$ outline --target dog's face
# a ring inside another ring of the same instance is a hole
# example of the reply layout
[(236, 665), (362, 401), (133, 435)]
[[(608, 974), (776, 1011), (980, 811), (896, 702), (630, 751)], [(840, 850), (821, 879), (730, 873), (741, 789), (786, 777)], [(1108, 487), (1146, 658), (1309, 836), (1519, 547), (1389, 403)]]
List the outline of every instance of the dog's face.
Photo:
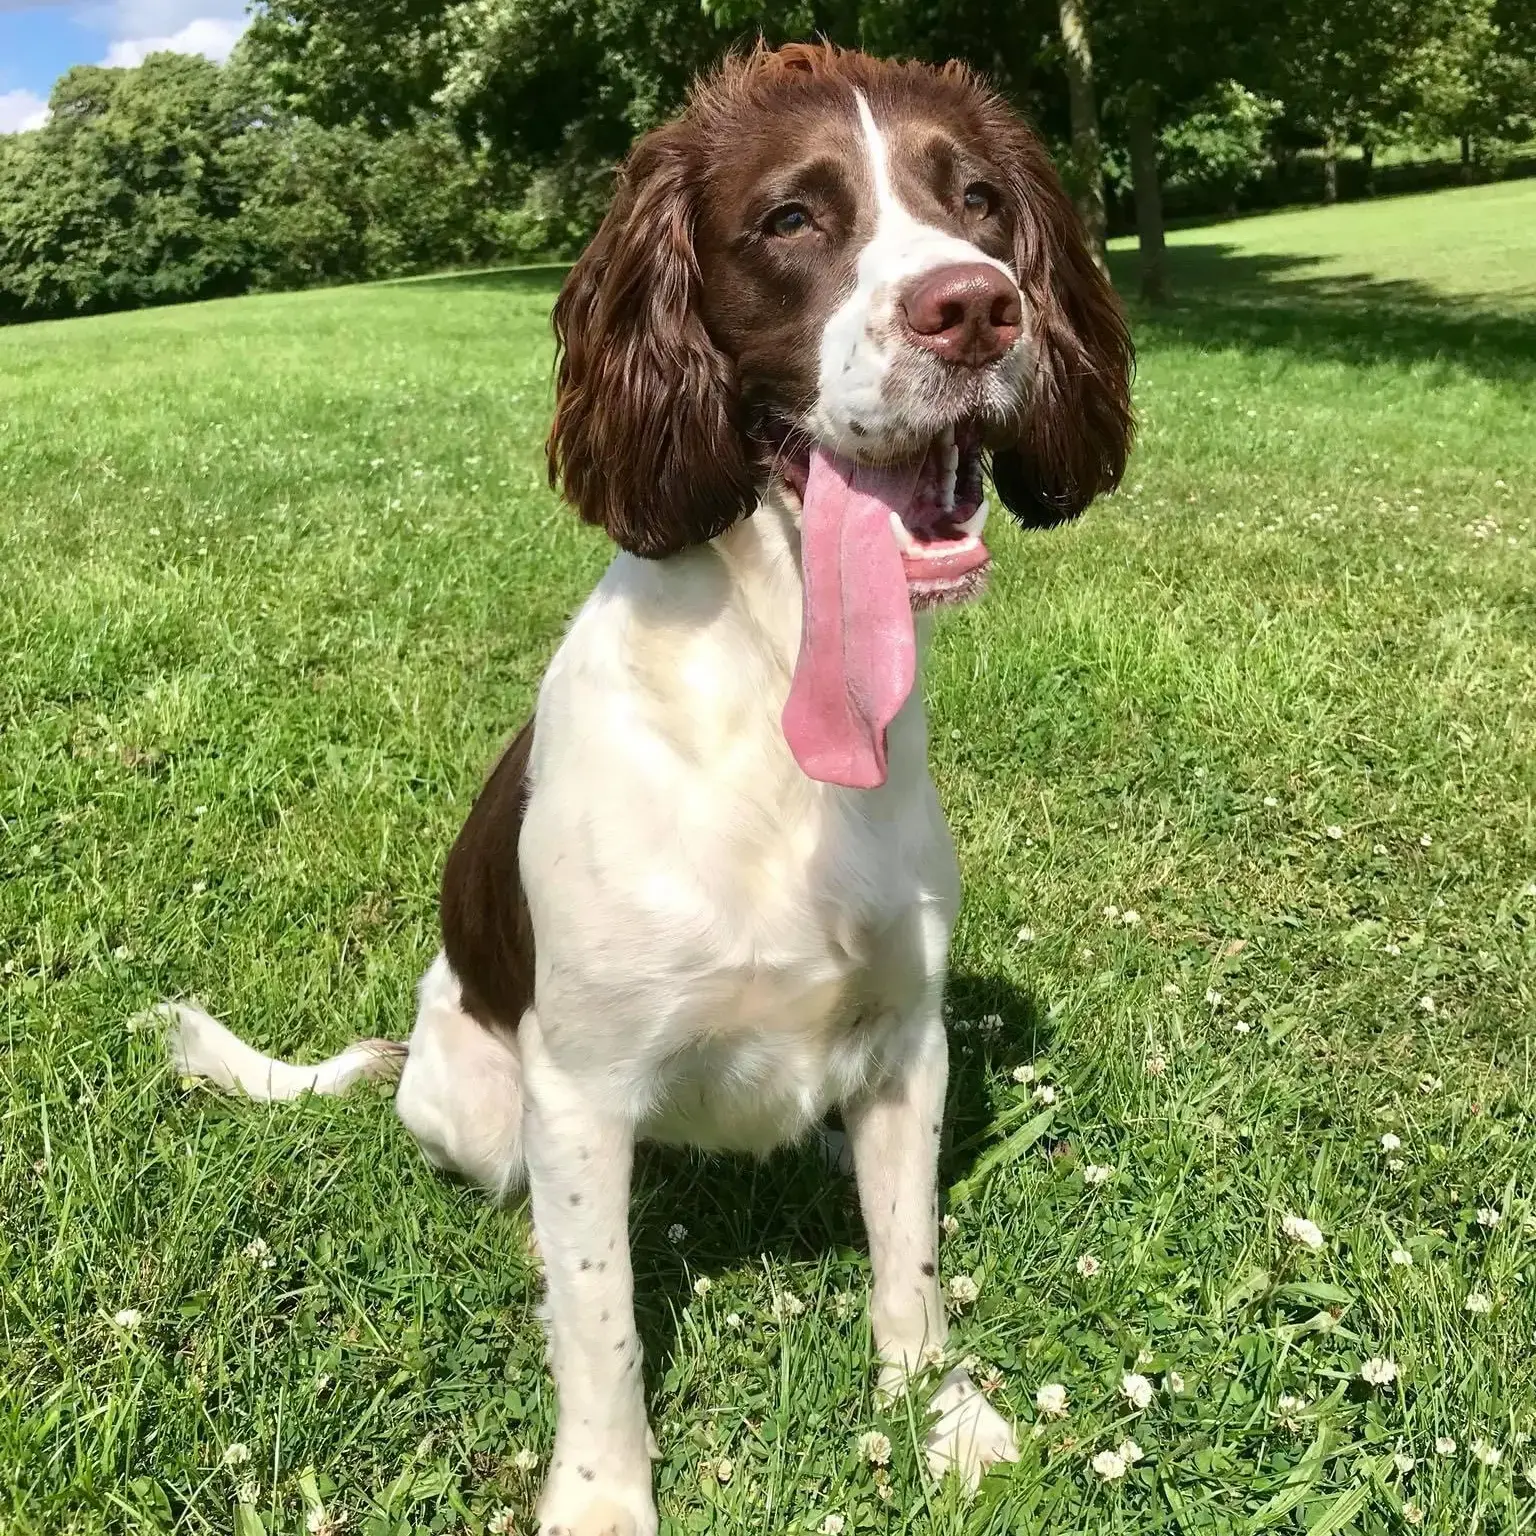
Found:
[(1034, 134), (963, 69), (889, 64), (827, 48), (798, 45), (731, 63), (697, 89), (683, 118), (641, 141), (626, 164), (611, 213), (565, 285), (554, 316), (562, 353), (550, 468), (580, 512), (636, 554), (659, 557), (715, 536), (751, 510), (771, 475), (802, 496), (818, 456), (891, 471), (882, 482), (916, 602), (965, 595), (986, 552), (979, 542), (984, 454), (998, 495), (1021, 522), (1037, 526), (1068, 518), (1118, 482), (1130, 442), (1130, 343), (1113, 293), (1090, 259), (1075, 213)]

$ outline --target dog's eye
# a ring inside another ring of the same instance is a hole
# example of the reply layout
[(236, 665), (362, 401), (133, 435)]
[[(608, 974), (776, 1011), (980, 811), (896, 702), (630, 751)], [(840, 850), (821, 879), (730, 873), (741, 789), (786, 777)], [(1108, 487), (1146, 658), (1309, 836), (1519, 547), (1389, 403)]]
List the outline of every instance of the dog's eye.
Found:
[(996, 190), (985, 182), (977, 181), (967, 186), (963, 195), (964, 208), (968, 214), (981, 217), (988, 217), (996, 211), (998, 200)]
[(814, 227), (814, 221), (806, 208), (798, 204), (788, 204), (774, 210), (765, 221), (765, 227), (770, 234), (782, 238), (794, 238), (810, 232)]

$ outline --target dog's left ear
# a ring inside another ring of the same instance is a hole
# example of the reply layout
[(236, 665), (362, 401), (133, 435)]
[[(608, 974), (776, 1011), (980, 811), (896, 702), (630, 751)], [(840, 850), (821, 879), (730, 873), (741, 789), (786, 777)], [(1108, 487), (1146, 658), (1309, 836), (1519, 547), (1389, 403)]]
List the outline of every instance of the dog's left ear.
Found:
[(1026, 324), (1032, 324), (1032, 375), (1027, 402), (1012, 443), (995, 443), (990, 467), (997, 495), (1024, 527), (1047, 527), (1077, 516), (1097, 496), (1114, 489), (1121, 479), (1134, 434), (1131, 394), (1134, 354), (1123, 311), (1111, 285), (1092, 260), (1081, 221), (1039, 139), (999, 103), (994, 103), (992, 151), (1005, 166), (1006, 193), (1014, 222), (1014, 263), (1025, 305)]
[(752, 508), (753, 480), (746, 443), (740, 429), (734, 365), (714, 346), (701, 317), (700, 278), (694, 244), (695, 194), (694, 148), (686, 122), (654, 130), (639, 142), (621, 171), (612, 205), (595, 237), (569, 273), (553, 310), (558, 352), (555, 416), (547, 444), (549, 475), (585, 521), (603, 527), (620, 547), (643, 557), (662, 558), (718, 535)]

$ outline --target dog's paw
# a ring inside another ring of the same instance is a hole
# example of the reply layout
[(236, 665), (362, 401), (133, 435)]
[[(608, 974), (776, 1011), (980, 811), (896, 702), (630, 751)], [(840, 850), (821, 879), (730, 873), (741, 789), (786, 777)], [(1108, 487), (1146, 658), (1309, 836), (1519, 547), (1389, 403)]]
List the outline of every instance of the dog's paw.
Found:
[(633, 1486), (608, 1478), (592, 1467), (568, 1462), (552, 1471), (539, 1503), (538, 1536), (656, 1536), (658, 1520), (649, 1482)]
[(1013, 1427), (994, 1409), (963, 1368), (956, 1368), (944, 1378), (931, 1401), (931, 1409), (939, 1415), (926, 1437), (925, 1450), (929, 1470), (937, 1479), (953, 1471), (969, 1491), (975, 1491), (986, 1471), (998, 1462), (1019, 1460), (1019, 1450)]

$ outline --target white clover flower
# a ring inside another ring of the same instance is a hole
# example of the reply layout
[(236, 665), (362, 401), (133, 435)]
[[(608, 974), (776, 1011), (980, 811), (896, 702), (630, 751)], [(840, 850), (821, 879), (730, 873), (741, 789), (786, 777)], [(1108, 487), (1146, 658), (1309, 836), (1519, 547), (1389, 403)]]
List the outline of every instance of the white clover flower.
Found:
[(539, 1463), (539, 1458), (536, 1452), (528, 1447), (522, 1447), (513, 1458), (513, 1465), (516, 1471), (522, 1474), (528, 1474), (535, 1470)]
[(1145, 1410), (1151, 1405), (1154, 1395), (1153, 1385), (1147, 1377), (1135, 1372), (1126, 1372), (1122, 1376), (1119, 1390), (1122, 1396), (1138, 1411)]
[(944, 1361), (944, 1348), (933, 1341), (923, 1347), (920, 1357), (920, 1363), (927, 1368), (938, 1368)]
[(1293, 1214), (1288, 1214), (1282, 1219), (1281, 1228), (1284, 1235), (1295, 1243), (1312, 1251), (1319, 1251), (1325, 1246), (1325, 1239), (1319, 1227), (1312, 1220)]
[(944, 1237), (951, 1238), (957, 1235), (960, 1229), (960, 1224), (957, 1218), (952, 1214), (947, 1213), (940, 1221), (940, 1229)]
[(964, 1308), (974, 1304), (979, 1297), (980, 1287), (970, 1275), (960, 1274), (952, 1277), (947, 1286), (947, 1294), (950, 1304), (957, 1309)]
[(1178, 1371), (1170, 1370), (1166, 1373), (1165, 1380), (1167, 1391), (1172, 1395), (1182, 1395), (1186, 1389), (1186, 1380)]
[(259, 1485), (254, 1478), (248, 1478), (237, 1485), (236, 1493), (237, 1503), (244, 1505), (251, 1506), (255, 1505), (261, 1495)]
[(1390, 1386), (1397, 1380), (1398, 1369), (1394, 1361), (1384, 1357), (1370, 1357), (1362, 1364), (1359, 1375), (1367, 1384), (1378, 1387)]
[(1133, 909), (1126, 909), (1121, 913), (1120, 922), (1125, 926), (1138, 926), (1142, 921), (1140, 913)]
[(248, 1445), (242, 1442), (231, 1442), (225, 1449), (222, 1459), (224, 1465), (234, 1468), (245, 1464), (250, 1460), (251, 1455)]
[(516, 1518), (513, 1511), (505, 1506), (498, 1506), (486, 1522), (486, 1530), (490, 1536), (513, 1536), (516, 1530)]
[(712, 1289), (712, 1280), (706, 1276), (700, 1276), (695, 1280), (693, 1288), (694, 1294), (701, 1299), (707, 1296)]
[(991, 1396), (1001, 1389), (1004, 1379), (1001, 1370), (995, 1366), (988, 1366), (977, 1379), (976, 1384), (985, 1395)]
[(667, 1241), (676, 1246), (684, 1242), (688, 1236), (688, 1230), (682, 1223), (673, 1223), (667, 1230), (666, 1235)]
[(1477, 1212), (1477, 1223), (1486, 1229), (1493, 1229), (1500, 1225), (1503, 1212), (1497, 1207), (1480, 1207)]
[(1127, 1468), (1123, 1458), (1115, 1451), (1105, 1450), (1092, 1457), (1091, 1466), (1093, 1471), (1106, 1482), (1120, 1479), (1125, 1475)]
[(1144, 1063), (1144, 1071), (1149, 1077), (1160, 1078), (1165, 1074), (1167, 1069), (1167, 1060), (1160, 1054), (1155, 1054), (1147, 1057)]
[(1058, 1096), (1058, 1091), (1054, 1086), (1047, 1084), (1042, 1084), (1035, 1087), (1032, 1096), (1035, 1101), (1048, 1106), (1055, 1104)]
[(1436, 1454), (1443, 1456), (1453, 1455), (1457, 1449), (1457, 1441), (1452, 1436), (1439, 1436), (1435, 1439), (1434, 1448)]
[(1222, 1006), (1224, 999), (1223, 995), (1220, 991), (1213, 989), (1207, 989), (1204, 999), (1207, 1004), (1214, 1008), (1218, 1008)]
[(1405, 1169), (1406, 1164), (1403, 1159), (1395, 1157), (1391, 1157), (1386, 1160), (1385, 1166), (1388, 1172), (1395, 1174), (1400, 1173)]
[(1239, 1035), (1246, 1035), (1250, 1033), (1251, 1029), (1251, 1025), (1248, 1021), (1240, 1019), (1234, 1022), (1232, 1026), (1233, 1032)]
[(1417, 1085), (1419, 1093), (1429, 1096), (1443, 1089), (1444, 1083), (1441, 1077), (1429, 1074), (1425, 1074), (1420, 1077)]
[(1401, 1247), (1394, 1247), (1389, 1254), (1389, 1264), (1394, 1267), (1411, 1267), (1415, 1263), (1412, 1254), (1407, 1250)]
[(827, 1515), (821, 1523), (820, 1528), (821, 1536), (841, 1536), (845, 1528), (845, 1519), (840, 1515), (833, 1513)]
[(272, 1269), (277, 1262), (264, 1239), (257, 1235), (242, 1250), (242, 1256), (261, 1269)]
[(1107, 1165), (1087, 1164), (1082, 1168), (1082, 1174), (1085, 1184), (1091, 1187), (1102, 1186), (1114, 1176), (1114, 1166)]
[(1263, 799), (1263, 805), (1267, 808), (1274, 808), (1279, 804), (1278, 799), (1273, 795), (1266, 795)]
[(722, 1457), (714, 1465), (713, 1470), (717, 1482), (722, 1485), (729, 1484), (734, 1476), (734, 1463), (730, 1458)]
[(125, 1331), (131, 1332), (136, 1330), (142, 1325), (142, 1313), (136, 1308), (124, 1308), (116, 1313), (113, 1318), (114, 1325)]
[(1409, 1525), (1417, 1527), (1422, 1524), (1425, 1518), (1425, 1512), (1421, 1506), (1414, 1502), (1408, 1502), (1403, 1504), (1401, 1511), (1403, 1520)]
[(1383, 945), (1383, 952), (1392, 957), (1399, 957), (1402, 953), (1400, 945), (1390, 941)]
[(1142, 1449), (1134, 1440), (1127, 1438), (1117, 1447), (1115, 1452), (1128, 1469), (1144, 1458), (1145, 1454)]
[(1476, 1439), (1471, 1442), (1469, 1447), (1472, 1454), (1482, 1465), (1492, 1468), (1498, 1466), (1503, 1458), (1501, 1450), (1480, 1439)]
[(740, 1314), (735, 1312), (731, 1312), (725, 1317), (724, 1322), (726, 1327), (734, 1331), (739, 1331), (743, 1326), (743, 1320)]
[(1392, 1132), (1385, 1132), (1380, 1138), (1380, 1145), (1383, 1151), (1392, 1152), (1399, 1150), (1402, 1144), (1400, 1138)]
[(1052, 1419), (1064, 1417), (1068, 1410), (1068, 1396), (1066, 1387), (1062, 1384), (1053, 1382), (1042, 1385), (1035, 1394), (1035, 1407), (1042, 1417)]
[(1433, 1016), (1437, 1014), (1437, 1005), (1433, 995), (1425, 994), (1418, 1001), (1419, 1008), (1428, 1015)]
[(1420, 846), (1427, 848), (1432, 845), (1433, 839), (1432, 834), (1426, 831), (1422, 833), (1419, 839)]
[(1394, 1465), (1399, 1474), (1406, 1476), (1412, 1473), (1417, 1465), (1416, 1458), (1409, 1454), (1400, 1451), (1394, 1454)]
[(1032, 927), (1024, 926), (1018, 930), (1017, 939), (1019, 943), (1032, 943), (1036, 938), (1036, 932)]
[(892, 1447), (888, 1436), (878, 1431), (869, 1431), (861, 1436), (858, 1443), (858, 1451), (861, 1458), (869, 1462), (872, 1466), (883, 1467), (889, 1464), (892, 1452)]
[(1112, 903), (1103, 907), (1102, 911), (1102, 915), (1105, 919), (1110, 921), (1117, 920), (1120, 916), (1120, 908)]
[(1373, 845), (1373, 854), (1378, 857), (1383, 857), (1387, 855), (1389, 850), (1386, 845), (1379, 842)]
[(1491, 1298), (1484, 1293), (1478, 1292), (1468, 1294), (1463, 1307), (1467, 1313), (1474, 1315), (1486, 1315), (1491, 1312), (1493, 1304)]
[(1011, 1075), (1013, 1082), (1022, 1085), (1028, 1085), (1034, 1082), (1036, 1075), (1036, 1070), (1033, 1065), (1023, 1064), (1013, 1068)]
[(775, 1297), (774, 1306), (775, 1313), (780, 1319), (800, 1317), (806, 1310), (806, 1303), (792, 1292), (786, 1291)]
[(1180, 989), (1176, 982), (1169, 981), (1165, 983), (1162, 989), (1162, 994), (1167, 997), (1175, 997), (1180, 995)]
[(1331, 840), (1339, 840), (1343, 838), (1344, 834), (1342, 826), (1335, 824), (1330, 824), (1325, 829), (1327, 837)]
[(1095, 1256), (1088, 1253), (1078, 1258), (1076, 1265), (1077, 1273), (1084, 1278), (1091, 1278), (1099, 1273), (1101, 1267), (1100, 1260)]

